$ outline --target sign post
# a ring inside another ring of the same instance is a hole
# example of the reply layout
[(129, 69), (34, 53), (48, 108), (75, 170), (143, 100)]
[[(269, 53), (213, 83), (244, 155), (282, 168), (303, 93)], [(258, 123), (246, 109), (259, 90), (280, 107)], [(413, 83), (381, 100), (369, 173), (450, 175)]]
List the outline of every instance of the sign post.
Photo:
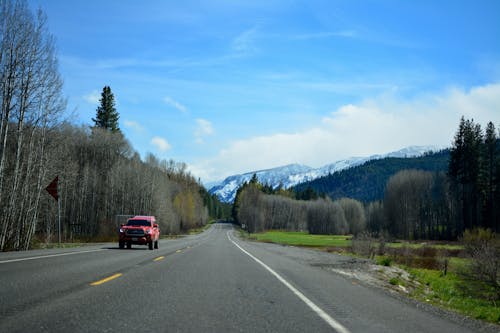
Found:
[(46, 191), (58, 202), (58, 238), (59, 248), (61, 245), (61, 221), (60, 206), (60, 202), (58, 192), (58, 176), (56, 176), (54, 180), (46, 187)]
[(59, 199), (57, 200), (58, 204), (58, 243), (59, 249), (61, 246), (61, 222), (60, 205), (60, 201)]

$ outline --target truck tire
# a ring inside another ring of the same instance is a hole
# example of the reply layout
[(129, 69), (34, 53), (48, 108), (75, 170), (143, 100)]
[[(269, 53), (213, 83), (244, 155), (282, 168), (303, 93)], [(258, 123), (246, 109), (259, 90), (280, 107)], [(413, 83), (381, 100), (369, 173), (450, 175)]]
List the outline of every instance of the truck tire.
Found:
[(132, 247), (132, 243), (131, 242), (127, 242), (127, 249), (131, 249)]
[(119, 248), (122, 249), (124, 248), (125, 244), (124, 242), (120, 241), (119, 244)]
[(160, 248), (158, 246), (158, 241), (157, 239), (154, 243), (154, 248), (156, 249)]
[(150, 241), (148, 244), (149, 250), (153, 250), (153, 241)]

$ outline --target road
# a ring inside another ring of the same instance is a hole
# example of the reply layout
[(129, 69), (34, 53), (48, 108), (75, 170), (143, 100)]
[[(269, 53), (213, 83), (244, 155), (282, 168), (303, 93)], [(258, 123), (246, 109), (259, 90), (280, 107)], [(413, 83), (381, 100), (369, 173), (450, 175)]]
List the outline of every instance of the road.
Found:
[(466, 327), (393, 297), (382, 291), (357, 284), (344, 277), (281, 254), (287, 248), (279, 246), (280, 251), (272, 251), (273, 246), (239, 240), (230, 224), (216, 224), (199, 235), (161, 241), (159, 250), (150, 251), (145, 247), (137, 246), (130, 250), (119, 250), (116, 244), (65, 249), (43, 250), (9, 253), (0, 253), (0, 332), (127, 332), (135, 330), (146, 332), (373, 332), (471, 332)]

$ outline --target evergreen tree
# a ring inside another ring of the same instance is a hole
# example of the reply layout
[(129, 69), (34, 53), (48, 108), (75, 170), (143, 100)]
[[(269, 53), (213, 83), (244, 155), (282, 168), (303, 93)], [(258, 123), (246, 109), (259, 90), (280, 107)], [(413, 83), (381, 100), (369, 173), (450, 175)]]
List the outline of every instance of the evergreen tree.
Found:
[(250, 181), (250, 184), (257, 184), (259, 183), (256, 173), (254, 173)]
[(496, 189), (496, 164), (498, 159), (497, 146), (497, 139), (495, 125), (491, 122), (489, 122), (486, 128), (485, 133), (484, 144), (482, 154), (482, 158), (480, 178), (481, 195), (483, 203), (483, 225), (486, 227), (491, 228), (495, 227), (495, 221), (496, 209), (494, 202)]
[(247, 184), (249, 183), (245, 182), (238, 188), (236, 193), (232, 208), (232, 210), (231, 214), (233, 219), (236, 224), (241, 224), (238, 218), (239, 209), (240, 209), (241, 194), (244, 189), (249, 185)]
[(495, 189), (493, 201), (493, 205), (495, 212), (495, 221), (494, 219), (495, 228), (496, 232), (500, 232), (500, 146), (499, 148), (500, 142), (500, 129), (499, 131), (499, 135), (496, 144), (497, 150), (497, 154), (495, 162), (495, 179), (494, 183)]
[(319, 197), (317, 193), (312, 186), (308, 186), (306, 189), (299, 191), (296, 192), (296, 199), (301, 200), (309, 201), (310, 200), (315, 200)]
[(482, 141), (482, 134), (480, 124), (475, 124), (473, 120), (466, 120), (462, 117), (460, 123), (459, 128), (455, 136), (455, 140), (451, 149), (448, 173), (453, 185), (452, 191), (456, 194), (460, 207), (460, 213), (457, 217), (456, 231), (459, 233), (466, 229), (471, 229), (479, 224), (480, 209), (479, 204), (479, 177), (481, 153)]
[(119, 132), (120, 130), (118, 124), (119, 115), (115, 107), (114, 96), (109, 86), (105, 86), (101, 94), (100, 104), (96, 111), (96, 118), (91, 119), (95, 122), (95, 127), (104, 129), (108, 130), (112, 132)]

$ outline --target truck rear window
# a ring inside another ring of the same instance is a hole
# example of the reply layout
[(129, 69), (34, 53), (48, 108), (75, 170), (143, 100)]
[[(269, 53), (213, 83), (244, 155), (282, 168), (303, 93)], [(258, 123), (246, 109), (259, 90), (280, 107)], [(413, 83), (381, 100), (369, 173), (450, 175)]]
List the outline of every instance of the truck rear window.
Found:
[(127, 222), (127, 226), (151, 226), (151, 222), (147, 220), (130, 220)]

